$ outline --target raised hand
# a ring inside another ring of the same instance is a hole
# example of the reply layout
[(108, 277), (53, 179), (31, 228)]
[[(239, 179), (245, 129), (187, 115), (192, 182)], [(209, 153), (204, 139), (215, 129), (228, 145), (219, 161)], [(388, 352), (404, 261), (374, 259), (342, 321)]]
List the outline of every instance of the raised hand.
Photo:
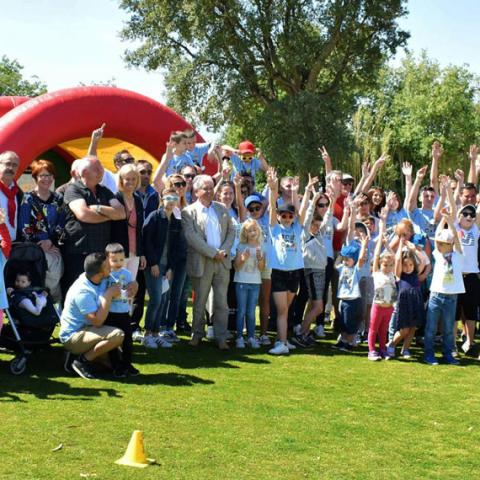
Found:
[(424, 166), (418, 170), (416, 176), (419, 180), (423, 180), (427, 171), (428, 166)]
[(434, 141), (432, 145), (432, 157), (433, 159), (438, 161), (441, 157), (443, 153), (443, 150), (439, 141)]
[(299, 190), (300, 184), (300, 180), (299, 176), (295, 176), (293, 179), (292, 186), (291, 191), (292, 189), (292, 193), (300, 191)]
[(392, 211), (396, 208), (394, 208), (394, 203), (397, 199), (397, 198), (394, 192), (389, 192), (389, 193), (386, 199), (386, 204), (385, 208), (387, 208), (387, 214), (391, 209)]
[(367, 161), (366, 161), (362, 163), (361, 171), (362, 177), (366, 177), (365, 178), (369, 176), (371, 170), (370, 163)]
[(316, 183), (318, 183), (319, 180), (317, 176), (316, 176), (312, 178), (309, 172), (308, 177), (308, 182), (306, 187), (306, 191), (315, 191), (314, 187)]
[(92, 135), (92, 140), (96, 142), (97, 142), (102, 138), (104, 134), (104, 130), (106, 126), (106, 123), (103, 123), (101, 127), (97, 129), (93, 130)]
[(267, 182), (269, 189), (273, 192), (277, 192), (278, 190), (278, 179), (276, 170), (272, 167), (270, 167), (267, 171)]
[(261, 160), (265, 160), (265, 157), (262, 150), (259, 148), (257, 148), (256, 151), (257, 157)]
[(381, 168), (388, 158), (388, 154), (384, 153), (382, 153), (382, 155), (375, 161), (374, 165), (377, 169)]
[(408, 162), (403, 162), (402, 167), (402, 171), (403, 175), (407, 177), (412, 175), (412, 165)]
[(326, 146), (323, 146), (319, 148), (318, 149), (321, 154), (322, 158), (323, 159), (325, 163), (326, 162), (330, 161), (331, 163), (331, 158), (328, 153), (328, 152), (325, 147)]
[(469, 158), (471, 161), (475, 161), (477, 160), (478, 152), (478, 146), (475, 144), (474, 144), (470, 146), (469, 153)]
[[(387, 218), (388, 216), (389, 210), (390, 209), (386, 206), (382, 208), (379, 215), (380, 220), (386, 223)], [(389, 197), (390, 195), (393, 192), (390, 192)]]
[(464, 182), (465, 175), (462, 169), (456, 169), (454, 173), (454, 176), (457, 181)]

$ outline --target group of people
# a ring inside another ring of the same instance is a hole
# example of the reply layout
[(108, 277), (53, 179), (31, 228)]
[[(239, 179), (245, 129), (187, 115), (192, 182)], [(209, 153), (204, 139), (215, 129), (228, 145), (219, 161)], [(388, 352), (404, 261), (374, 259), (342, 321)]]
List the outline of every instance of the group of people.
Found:
[[(36, 160), (31, 167), (36, 189), (22, 194), (14, 180), (21, 159), (13, 152), (0, 153), (0, 202), (7, 228), (0, 229), (0, 237), (38, 243), (46, 255), (48, 264), (47, 287), (54, 300), (62, 306), (60, 338), (70, 355), (67, 366), (84, 378), (94, 378), (93, 362), (106, 357), (117, 378), (140, 373), (132, 364), (132, 342), (139, 339), (146, 349), (170, 348), (179, 341), (178, 332), (191, 334), (190, 346), (199, 347), (207, 332), (222, 351), (230, 349), (229, 340), (237, 349), (266, 347), (271, 355), (284, 355), (296, 348), (312, 348), (325, 334), (325, 321), (333, 316), (333, 328), (339, 335), (334, 348), (350, 353), (361, 341), (368, 341), (368, 360), (392, 359), (400, 345), (400, 357), (409, 358), (412, 340), (424, 345), (424, 362), (436, 366), (435, 345), (441, 337), (443, 362), (458, 365), (457, 321), (461, 321), (462, 349), (466, 355), (476, 355), (475, 333), (480, 297), (478, 246), (480, 216), (477, 212), (477, 146), (470, 146), (468, 179), (460, 169), (451, 177), (438, 172), (442, 149), (438, 142), (433, 143), (429, 182), (424, 182), (428, 167), (420, 168), (414, 176), (411, 164), (403, 163), (404, 195), (374, 185), (376, 177), (388, 157), (384, 154), (372, 165), (364, 163), (358, 184), (351, 175), (334, 169), (326, 147), (319, 149), (325, 180), (310, 176), (302, 194), (298, 177), (278, 177), (276, 171), (250, 141), (241, 142), (237, 148), (197, 142), (194, 131), (173, 131), (164, 155), (154, 172), (150, 161), (134, 158), (126, 149), (114, 155), (115, 174), (105, 169), (95, 154), (106, 125), (94, 131), (87, 156), (72, 163), (70, 182), (52, 191), (56, 171), (50, 161)], [(204, 175), (204, 161), (218, 165), (215, 176)], [(187, 300), (193, 296), (192, 325), (187, 322)], [(266, 187), (259, 188), (258, 171), (265, 171)], [(260, 319), (259, 331), (255, 330), (257, 305)], [(268, 334), (275, 328), (275, 340)]]

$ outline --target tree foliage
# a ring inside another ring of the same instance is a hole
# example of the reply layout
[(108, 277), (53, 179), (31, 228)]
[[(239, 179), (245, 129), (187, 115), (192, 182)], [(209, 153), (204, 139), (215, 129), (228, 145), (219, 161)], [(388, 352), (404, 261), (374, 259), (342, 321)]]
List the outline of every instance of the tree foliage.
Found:
[(381, 71), (379, 85), (362, 99), (353, 120), (355, 140), (361, 159), (373, 159), (382, 151), (388, 151), (392, 157), (392, 161), (383, 174), (383, 181), (391, 185), (401, 177), (400, 166), (403, 161), (409, 161), (417, 168), (429, 162), (432, 142), (438, 139), (443, 145), (444, 153), (440, 167), (444, 171), (452, 171), (465, 161), (469, 145), (478, 139), (478, 97), (479, 87), (478, 78), (464, 66), (449, 66), (442, 69), (438, 63), (428, 58), (423, 52), (418, 59), (409, 54), (398, 68), (386, 67)]
[(0, 60), (0, 96), (37, 96), (46, 92), (47, 90), (46, 84), (42, 83), (35, 75), (29, 80), (24, 79), (23, 76), (22, 71), (24, 67), (16, 60), (11, 60), (6, 56), (2, 56)]
[(141, 43), (138, 47), (125, 53), (128, 64), (164, 72), (169, 104), (195, 124), (202, 123), (213, 129), (229, 126), (241, 137), (248, 136), (260, 144), (275, 163), (304, 170), (317, 161), (317, 145), (328, 139), (340, 147), (344, 141), (344, 124), (354, 105), (354, 94), (375, 83), (377, 72), (387, 56), (394, 54), (397, 48), (405, 44), (409, 35), (398, 27), (397, 19), (406, 14), (403, 0), (188, 0), (180, 2), (172, 0), (121, 0), (120, 4), (131, 16), (122, 33), (123, 39)]

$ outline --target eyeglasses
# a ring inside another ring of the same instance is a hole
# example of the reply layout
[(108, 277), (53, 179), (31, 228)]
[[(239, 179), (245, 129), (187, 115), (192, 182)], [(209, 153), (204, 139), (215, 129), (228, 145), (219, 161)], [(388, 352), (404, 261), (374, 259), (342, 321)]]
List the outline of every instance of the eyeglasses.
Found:
[(244, 154), (240, 155), (241, 159), (244, 160), (252, 160), (253, 156), (254, 155), (247, 154)]
[(142, 169), (144, 170), (140, 170), (139, 173), (141, 175), (146, 175), (146, 174), (150, 175), (152, 174), (152, 170)]
[(42, 179), (48, 179), (53, 177), (53, 175), (49, 173), (47, 174), (41, 174), (37, 176), (37, 178)]
[(249, 206), (248, 211), (252, 213), (254, 212), (258, 212), (261, 211), (262, 207), (260, 206), (256, 206), (254, 207), (250, 207)]
[(10, 168), (15, 169), (13, 168), (18, 168), (19, 164), (18, 163), (8, 162), (0, 162), (0, 164), (8, 168)]
[(168, 195), (162, 198), (164, 199), (162, 200), (170, 202), (175, 202), (179, 200), (179, 197), (174, 195)]
[(184, 178), (188, 179), (192, 179), (195, 178), (196, 175), (192, 174), (184, 174), (184, 176), (183, 174)]
[(118, 160), (118, 163), (127, 164), (134, 163), (135, 161), (136, 160), (132, 157), (128, 157), (126, 158), (122, 158)]
[(322, 208), (327, 207), (330, 205), (327, 203), (317, 203), (317, 207)]
[(461, 213), (463, 217), (469, 217), (473, 219), (477, 218), (476, 217), (476, 214), (472, 212), (463, 212)]
[(173, 182), (174, 187), (178, 188), (182, 187), (186, 187), (186, 182), (184, 181)]
[(293, 219), (294, 217), (294, 215), (290, 213), (281, 213), (280, 216), (282, 219)]

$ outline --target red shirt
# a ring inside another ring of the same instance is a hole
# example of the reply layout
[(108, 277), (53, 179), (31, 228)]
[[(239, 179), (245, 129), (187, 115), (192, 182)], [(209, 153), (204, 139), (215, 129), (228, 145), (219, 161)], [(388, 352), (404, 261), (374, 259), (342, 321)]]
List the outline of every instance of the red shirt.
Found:
[[(340, 195), (337, 199), (333, 207), (333, 214), (340, 222), (343, 216), (344, 206), (344, 201), (347, 195)], [(335, 230), (333, 237), (333, 246), (334, 252), (340, 251), (344, 240), (345, 232)]]

